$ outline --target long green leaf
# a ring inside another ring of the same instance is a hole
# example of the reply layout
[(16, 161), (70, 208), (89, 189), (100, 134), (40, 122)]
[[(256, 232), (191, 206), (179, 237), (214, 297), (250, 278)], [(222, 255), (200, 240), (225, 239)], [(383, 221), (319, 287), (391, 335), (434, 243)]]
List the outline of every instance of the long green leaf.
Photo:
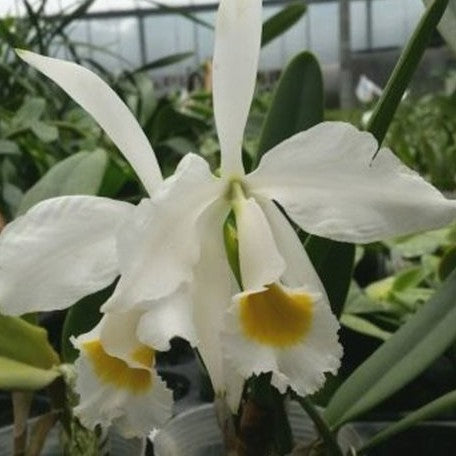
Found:
[(263, 126), (258, 147), (258, 158), (280, 142), (301, 131), (305, 130), (323, 121), (324, 103), (322, 73), (317, 60), (310, 52), (302, 52), (293, 58), (285, 69), (277, 85), (272, 102)]
[(91, 7), (95, 0), (84, 0), (75, 10), (68, 14), (68, 13), (61, 16), (61, 20), (57, 22), (50, 34), (49, 34), (47, 42), (47, 46), (49, 46), (54, 37), (58, 35), (69, 25), (78, 19), (85, 15), (89, 8)]
[(337, 391), (329, 403), (325, 413), (326, 420), (335, 428), (363, 414), (393, 394), (421, 373), (453, 343), (456, 338), (456, 308), (455, 304), (456, 288), (456, 271), (454, 271), (429, 301), (412, 317), (387, 341), (366, 360), (342, 385)]
[(27, 191), (22, 200), (17, 215), (23, 214), (31, 207), (41, 201), (48, 198), (65, 195), (80, 194), (94, 195), (98, 193), (102, 183), (108, 161), (107, 155), (104, 150), (100, 149), (94, 152), (80, 152), (60, 162), (52, 168), (32, 187)]
[(0, 390), (17, 391), (39, 390), (45, 387), (54, 381), (57, 377), (61, 375), (57, 369), (42, 369), (35, 367), (13, 360), (6, 358), (0, 356)]
[(27, 0), (23, 0), (24, 5), (27, 11), (28, 18), (31, 22), (32, 28), (36, 35), (32, 41), (32, 44), (36, 40), (40, 54), (45, 52), (42, 30), (42, 26), (39, 13), (34, 11), (34, 10), (30, 4)]
[(328, 298), (333, 312), (336, 316), (340, 316), (349, 290), (353, 271), (355, 256), (355, 248), (353, 244), (338, 242), (312, 235), (305, 240), (305, 248), (313, 265), (321, 280), (328, 295)]
[(129, 76), (138, 73), (145, 71), (148, 71), (168, 66), (179, 63), (182, 61), (187, 59), (193, 55), (193, 52), (180, 52), (182, 53), (171, 54), (148, 63), (128, 73)]
[(357, 454), (363, 454), (368, 450), (391, 438), (395, 435), (406, 430), (415, 425), (423, 421), (434, 418), (448, 410), (455, 409), (456, 411), (456, 391), (453, 391), (442, 396), (408, 415), (404, 418), (390, 425), (377, 434), (357, 451)]
[(391, 333), (380, 328), (366, 319), (356, 315), (343, 313), (341, 317), (340, 321), (342, 325), (362, 334), (372, 337), (377, 338), (383, 341), (387, 340), (391, 337)]
[(427, 9), (404, 50), (401, 55), (382, 95), (371, 117), (367, 128), (376, 138), (379, 144), (383, 142), (385, 135), (405, 91), (420, 61), (432, 34), (440, 20), (448, 4), (448, 0), (435, 0)]
[(286, 6), (276, 14), (271, 17), (263, 23), (261, 46), (264, 47), (276, 38), (283, 34), (299, 21), (306, 11), (307, 7), (305, 3), (301, 1), (293, 3)]

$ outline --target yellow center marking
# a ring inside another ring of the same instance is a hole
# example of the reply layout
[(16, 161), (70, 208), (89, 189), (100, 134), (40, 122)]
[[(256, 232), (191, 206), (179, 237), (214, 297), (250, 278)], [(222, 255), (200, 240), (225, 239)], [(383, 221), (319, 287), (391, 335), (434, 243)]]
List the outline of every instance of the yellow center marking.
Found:
[[(83, 348), (89, 359), (98, 378), (103, 382), (111, 385), (120, 389), (125, 389), (135, 394), (139, 394), (149, 389), (152, 385), (152, 378), (151, 374), (148, 370), (142, 369), (131, 368), (123, 361), (107, 354), (104, 350), (99, 340), (93, 340), (83, 344)], [(146, 365), (145, 361), (147, 361), (147, 367), (151, 366), (154, 356), (154, 352), (150, 348), (147, 357), (145, 348), (141, 347), (137, 352), (137, 361)]]
[(132, 359), (148, 368), (151, 367), (154, 361), (154, 351), (149, 347), (145, 345), (140, 345), (136, 350), (135, 349), (131, 355)]
[(303, 340), (306, 336), (311, 327), (313, 314), (313, 304), (312, 297), (305, 293), (288, 293), (279, 286), (273, 284), (268, 286), (266, 290), (242, 297), (240, 303), (240, 314), (241, 326), (246, 336), (260, 343), (280, 348), (291, 346)]

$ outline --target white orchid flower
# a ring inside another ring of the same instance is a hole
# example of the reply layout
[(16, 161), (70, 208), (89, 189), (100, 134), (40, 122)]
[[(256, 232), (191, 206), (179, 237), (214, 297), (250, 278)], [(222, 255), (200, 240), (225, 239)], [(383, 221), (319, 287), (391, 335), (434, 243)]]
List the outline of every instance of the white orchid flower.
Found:
[[(0, 313), (19, 315), (34, 311), (46, 311), (66, 308), (85, 296), (104, 288), (113, 282), (120, 272), (116, 238), (118, 231), (133, 215), (134, 205), (99, 197), (85, 196), (65, 196), (47, 200), (37, 205), (7, 226), (0, 235)], [(80, 395), (80, 404), (75, 411), (82, 421), (91, 428), (98, 424), (107, 425), (114, 422), (124, 436), (147, 435), (153, 427), (162, 425), (171, 415), (172, 397), (153, 369), (155, 351), (136, 340), (136, 325), (139, 320), (138, 313), (128, 313), (119, 318), (107, 314), (93, 331), (78, 338), (75, 343), (82, 353), (77, 362), (79, 374), (76, 387)], [(18, 51), (21, 57), (56, 80), (64, 80), (64, 87), (98, 122), (129, 161), (150, 194), (162, 184), (162, 177), (154, 154), (143, 132), (129, 110), (114, 92), (95, 74), (75, 64), (41, 56), (25, 51)], [(142, 360), (134, 362), (137, 356), (142, 356)]]
[[(173, 176), (166, 181), (152, 203), (137, 206), (133, 224), (123, 230), (119, 242), (121, 278), (113, 295), (103, 310), (120, 312), (138, 308), (148, 313), (140, 320), (137, 335), (142, 342), (165, 348), (171, 335), (183, 335), (199, 348), (216, 390), (220, 394), (230, 385), (224, 355), (244, 378), (264, 372), (272, 372), (272, 383), (283, 393), (289, 386), (301, 395), (311, 394), (323, 385), (325, 373), (338, 371), (342, 350), (337, 340), (338, 322), (331, 312), (325, 291), (298, 238), (282, 211), (306, 232), (343, 242), (367, 243), (394, 236), (445, 225), (456, 217), (456, 203), (447, 200), (433, 187), (399, 161), (389, 149), (381, 149), (376, 160), (372, 159), (379, 146), (372, 135), (340, 122), (325, 122), (286, 140), (265, 154), (256, 170), (245, 176), (242, 161), (242, 138), (254, 90), (260, 45), (261, 23), (261, 0), (222, 0), (217, 15), (213, 73), (215, 119), (221, 148), (221, 177), (214, 177), (204, 159), (192, 154), (185, 156)], [(223, 224), (232, 209), (236, 218), (242, 291), (238, 290), (228, 268), (222, 233)]]
[(86, 427), (92, 429), (98, 424), (105, 428), (113, 424), (125, 438), (148, 435), (152, 428), (161, 426), (170, 418), (172, 410), (172, 394), (154, 370), (155, 356), (154, 350), (139, 342), (135, 335), (139, 315), (134, 312), (118, 315), (106, 314), (93, 330), (74, 339), (73, 343), (81, 352), (75, 364), (77, 375), (75, 388), (80, 397), (80, 401), (73, 411)]
[[(299, 240), (277, 203), (296, 224), (310, 233), (346, 242), (370, 242), (392, 236), (442, 226), (455, 218), (456, 206), (403, 164), (386, 148), (372, 161), (377, 145), (373, 137), (341, 122), (323, 123), (287, 140), (267, 152), (254, 172), (245, 176), (241, 158), (242, 139), (255, 84), (261, 33), (261, 0), (222, 0), (217, 17), (213, 80), (215, 117), (221, 148), (221, 177), (212, 175), (205, 160), (189, 153), (178, 166), (176, 173), (162, 184), (153, 154), (127, 110), (97, 77), (77, 65), (24, 52), (21, 57), (60, 85), (97, 120), (129, 160), (148, 190), (158, 190), (136, 207), (115, 205), (124, 217), (108, 216), (109, 224), (105, 231), (106, 212), (97, 220), (84, 212), (68, 210), (70, 230), (65, 217), (55, 226), (62, 203), (44, 202), (13, 224), (0, 246), (0, 302), (18, 313), (39, 309), (61, 308), (102, 287), (120, 273), (120, 279), (112, 297), (103, 307), (108, 316), (129, 320), (131, 314), (136, 324), (122, 329), (139, 343), (162, 351), (169, 346), (169, 339), (178, 334), (198, 346), (217, 393), (239, 397), (239, 373), (243, 378), (262, 372), (272, 372), (272, 382), (282, 392), (289, 386), (304, 396), (322, 386), (325, 372), (336, 372), (342, 351), (337, 339), (338, 324), (329, 307), (327, 296)], [(238, 235), (242, 292), (229, 269), (224, 245), (223, 226), (230, 211), (234, 210)], [(100, 331), (86, 340), (99, 340), (105, 353), (131, 363), (124, 350), (111, 352)], [(94, 359), (91, 372), (100, 372), (95, 355), (82, 347), (85, 357)], [(30, 277), (33, 285), (29, 292), (14, 287)], [(23, 252), (36, 252), (33, 268)], [(42, 214), (47, 206), (56, 207), (51, 217)], [(57, 239), (68, 230), (66, 242)], [(226, 356), (236, 369), (227, 368)], [(85, 230), (76, 221), (86, 220)], [(16, 231), (22, 222), (24, 235)], [(95, 197), (92, 209), (102, 200)]]

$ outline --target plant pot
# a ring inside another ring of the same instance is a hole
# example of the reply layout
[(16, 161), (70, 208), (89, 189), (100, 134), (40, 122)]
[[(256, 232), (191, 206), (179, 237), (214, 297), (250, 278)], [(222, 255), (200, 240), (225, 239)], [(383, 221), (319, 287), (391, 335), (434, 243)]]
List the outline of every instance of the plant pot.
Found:
[[(156, 432), (153, 438), (154, 452), (155, 456), (219, 456), (223, 454), (223, 446), (221, 432), (218, 427), (213, 404), (206, 404), (194, 408), (183, 413), (174, 418), (160, 430)], [(308, 416), (296, 402), (290, 402), (288, 415), (294, 438), (296, 443), (310, 444), (317, 438), (313, 423)], [(340, 430), (338, 439), (342, 448), (346, 451), (351, 447), (358, 447), (361, 443), (360, 437), (352, 426), (345, 426)]]
[[(143, 455), (145, 442), (140, 439), (126, 439), (111, 430), (107, 436), (106, 442), (103, 446), (103, 450), (99, 454), (109, 454), (109, 456), (139, 456)], [(60, 440), (60, 430), (57, 424), (49, 433), (41, 454), (43, 456), (62, 456), (62, 451)], [(13, 453), (13, 426), (0, 427), (0, 456), (11, 456)], [(29, 427), (33, 426), (36, 419), (31, 419), (29, 422)]]

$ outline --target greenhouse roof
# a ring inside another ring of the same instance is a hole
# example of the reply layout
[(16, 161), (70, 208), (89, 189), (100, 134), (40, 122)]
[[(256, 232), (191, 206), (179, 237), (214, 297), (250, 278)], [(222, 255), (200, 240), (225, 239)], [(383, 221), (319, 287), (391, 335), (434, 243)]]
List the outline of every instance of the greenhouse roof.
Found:
[[(152, 0), (95, 0), (94, 5), (88, 10), (92, 12), (111, 11), (148, 8), (154, 8), (156, 3)], [(46, 14), (57, 14), (67, 10), (72, 10), (80, 2), (73, 0), (47, 0), (45, 7)], [(2, 0), (0, 3), (0, 14), (4, 14), (8, 13), (16, 15), (25, 13), (25, 8), (23, 0)], [(160, 0), (159, 3), (172, 6), (188, 6), (200, 4), (215, 3), (213, 0)], [(43, 0), (29, 0), (32, 6), (39, 5)]]

